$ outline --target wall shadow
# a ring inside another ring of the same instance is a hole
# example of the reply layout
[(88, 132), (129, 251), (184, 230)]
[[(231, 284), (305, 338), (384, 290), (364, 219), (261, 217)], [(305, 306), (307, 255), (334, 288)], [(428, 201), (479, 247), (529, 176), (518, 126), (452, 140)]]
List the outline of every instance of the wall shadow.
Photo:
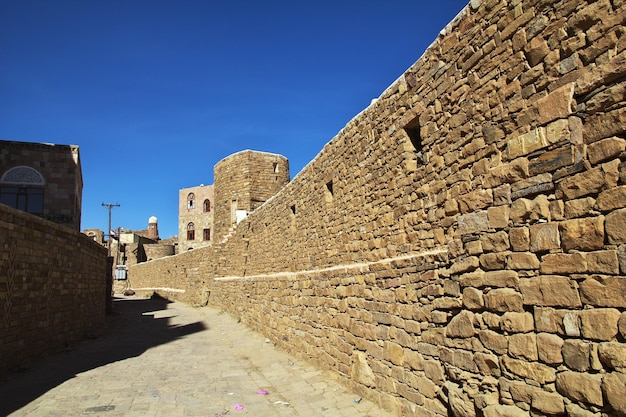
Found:
[(150, 348), (174, 341), (187, 335), (207, 330), (207, 326), (202, 322), (196, 322), (184, 325), (170, 325), (169, 317), (155, 318), (153, 312), (165, 310), (170, 301), (157, 297), (149, 299), (114, 299), (114, 314), (107, 316), (105, 325), (98, 336), (79, 343), (61, 352), (55, 353), (41, 360), (31, 364), (20, 372), (14, 372), (0, 379), (0, 415), (6, 415), (28, 404), (51, 389), (74, 377), (78, 374), (114, 362), (138, 356)]

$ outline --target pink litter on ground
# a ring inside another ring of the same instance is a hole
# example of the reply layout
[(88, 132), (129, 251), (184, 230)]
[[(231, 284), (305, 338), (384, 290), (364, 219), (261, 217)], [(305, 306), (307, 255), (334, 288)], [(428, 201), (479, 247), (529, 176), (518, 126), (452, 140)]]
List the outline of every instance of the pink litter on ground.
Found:
[(262, 395), (268, 395), (268, 391), (264, 390), (260, 390), (256, 392), (257, 394)]
[(234, 407), (235, 410), (243, 410), (245, 408), (244, 405), (239, 404), (235, 404)]

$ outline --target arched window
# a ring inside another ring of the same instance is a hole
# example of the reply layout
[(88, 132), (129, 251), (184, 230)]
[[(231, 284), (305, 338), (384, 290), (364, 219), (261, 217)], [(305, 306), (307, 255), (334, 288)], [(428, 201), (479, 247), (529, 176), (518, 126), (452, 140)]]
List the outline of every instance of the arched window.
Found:
[(189, 222), (187, 226), (187, 240), (195, 240), (195, 226), (193, 222)]
[(44, 177), (36, 170), (27, 166), (17, 166), (4, 172), (0, 179), (0, 202), (7, 205), (32, 214), (43, 214), (44, 189), (45, 183)]
[(195, 197), (194, 193), (189, 193), (187, 197), (187, 208), (189, 209), (193, 209), (195, 206)]
[(204, 212), (210, 212), (211, 208), (211, 204), (209, 199), (205, 199), (204, 202), (203, 206)]

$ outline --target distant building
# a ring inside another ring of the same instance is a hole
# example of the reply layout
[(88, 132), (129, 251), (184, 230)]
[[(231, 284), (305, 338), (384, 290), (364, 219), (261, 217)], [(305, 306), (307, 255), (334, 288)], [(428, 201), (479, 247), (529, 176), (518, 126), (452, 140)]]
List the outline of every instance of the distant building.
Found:
[(72, 145), (58, 145), (52, 144), (10, 141), (0, 141), (0, 203), (13, 207), (73, 229), (80, 232), (83, 181), (78, 146)]
[(212, 244), (213, 238), (214, 189), (213, 185), (201, 185), (194, 187), (186, 188), (179, 190), (179, 226), (178, 243), (179, 251), (184, 251)]

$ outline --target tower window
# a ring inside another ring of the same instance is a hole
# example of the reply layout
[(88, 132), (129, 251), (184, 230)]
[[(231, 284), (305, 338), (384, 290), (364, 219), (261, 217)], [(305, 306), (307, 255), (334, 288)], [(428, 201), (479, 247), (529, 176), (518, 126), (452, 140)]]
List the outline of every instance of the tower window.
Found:
[(205, 199), (203, 205), (203, 211), (206, 212), (210, 212), (211, 208), (211, 204), (209, 199)]
[(193, 209), (195, 206), (195, 197), (194, 193), (189, 193), (187, 197), (187, 209)]
[(210, 241), (211, 239), (211, 230), (209, 229), (203, 229), (203, 240), (206, 241)]
[(278, 173), (279, 172), (278, 163), (274, 162), (273, 165), (273, 171), (274, 173)]
[(189, 222), (187, 226), (187, 240), (195, 240), (195, 226), (193, 222)]

